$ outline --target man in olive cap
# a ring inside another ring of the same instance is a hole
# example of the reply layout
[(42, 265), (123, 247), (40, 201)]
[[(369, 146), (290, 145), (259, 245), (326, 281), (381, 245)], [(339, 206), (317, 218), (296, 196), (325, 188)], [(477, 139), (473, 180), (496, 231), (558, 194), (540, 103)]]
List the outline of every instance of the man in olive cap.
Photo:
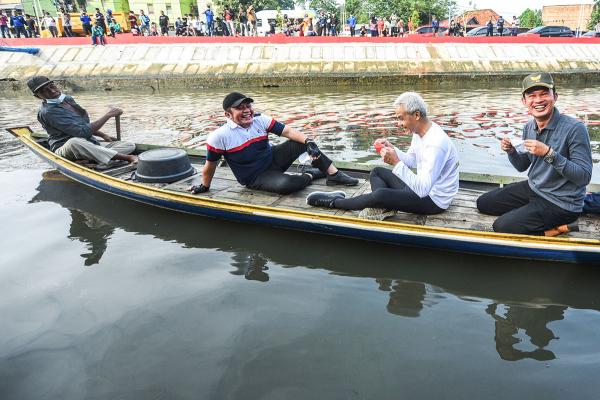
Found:
[[(288, 194), (301, 190), (310, 184), (312, 180), (327, 177), (326, 185), (340, 185), (353, 186), (358, 184), (358, 180), (338, 170), (327, 156), (322, 153), (314, 141), (295, 129), (285, 125), (266, 115), (257, 113), (253, 110), (253, 99), (237, 92), (227, 94), (223, 101), (223, 107), (227, 121), (224, 125), (209, 134), (207, 140), (207, 156), (202, 175), (202, 184), (189, 188), (194, 193), (202, 193), (208, 191), (219, 160), (223, 156), (227, 161), (238, 182), (248, 188), (283, 194)], [(312, 168), (305, 168), (303, 174), (293, 175), (285, 173), (294, 161), (305, 152), (311, 157)], [(290, 139), (276, 146), (270, 146), (268, 138), (269, 132)]]
[(528, 169), (528, 180), (507, 185), (482, 195), (477, 201), (477, 207), (482, 213), (501, 216), (492, 224), (495, 232), (541, 235), (568, 231), (569, 224), (574, 223), (582, 211), (586, 186), (591, 181), (592, 169), (591, 147), (588, 131), (583, 123), (571, 117), (561, 114), (555, 106), (558, 97), (552, 76), (548, 73), (533, 73), (524, 78), (522, 85), (522, 103), (533, 118), (524, 126), (522, 139), (502, 138), (501, 147), (508, 155), (508, 159), (517, 170), (522, 172)]
[[(111, 108), (106, 114), (91, 123), (87, 112), (75, 102), (73, 98), (62, 93), (53, 81), (44, 76), (33, 76), (27, 83), (34, 96), (42, 100), (38, 115), (38, 120), (49, 135), (48, 142), (52, 151), (58, 155), (72, 161), (83, 159), (97, 162), (101, 166), (109, 166), (110, 160), (118, 160), (130, 162), (137, 162), (137, 156), (131, 155), (135, 150), (135, 144), (121, 141), (100, 131), (100, 130), (109, 119), (119, 116), (124, 112), (118, 108)], [(108, 143), (103, 146), (93, 137), (100, 137)]]

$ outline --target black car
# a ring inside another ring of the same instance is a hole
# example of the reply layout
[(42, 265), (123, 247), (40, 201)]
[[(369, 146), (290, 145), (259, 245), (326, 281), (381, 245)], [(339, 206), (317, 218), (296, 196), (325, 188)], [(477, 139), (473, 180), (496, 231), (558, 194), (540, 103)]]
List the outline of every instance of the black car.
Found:
[(551, 37), (573, 37), (574, 35), (573, 31), (569, 27), (563, 26), (539, 26), (524, 33), (519, 34), (519, 36), (528, 36)]
[[(481, 27), (476, 27), (467, 32), (466, 36), (486, 36), (487, 34), (487, 26), (479, 26)], [(507, 27), (503, 28), (503, 36), (511, 36), (511, 30)], [(494, 27), (493, 32), (493, 36), (499, 36), (499, 32), (496, 27)]]

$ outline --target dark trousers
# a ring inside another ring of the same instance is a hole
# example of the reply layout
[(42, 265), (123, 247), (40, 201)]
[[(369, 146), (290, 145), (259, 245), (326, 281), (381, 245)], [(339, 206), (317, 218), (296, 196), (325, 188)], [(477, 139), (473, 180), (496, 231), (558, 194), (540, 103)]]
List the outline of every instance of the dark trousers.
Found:
[(429, 196), (421, 198), (390, 170), (382, 167), (377, 167), (371, 171), (370, 177), (371, 193), (346, 199), (339, 199), (334, 201), (334, 207), (347, 210), (361, 210), (365, 208), (381, 208), (424, 215), (438, 214), (444, 211), (433, 202)]
[(354, 37), (355, 35), (355, 26), (351, 26), (350, 29), (351, 37)]
[(29, 37), (27, 32), (24, 26), (15, 26), (14, 29), (16, 37), (19, 38), (21, 37), (21, 33), (25, 38), (28, 38)]
[[(297, 175), (290, 175), (285, 173), (295, 160), (306, 151), (306, 144), (289, 140), (272, 148), (273, 161), (269, 168), (258, 175), (252, 184), (247, 185), (247, 188), (277, 193), (284, 195), (296, 192), (303, 189), (311, 183), (312, 179), (309, 175), (305, 174)], [(332, 162), (326, 155), (322, 154), (318, 159), (312, 161), (312, 165), (326, 174), (328, 169)]]
[(92, 34), (91, 25), (92, 24), (86, 23), (82, 24), (82, 25), (85, 36), (90, 35)]
[(493, 224), (494, 232), (536, 235), (543, 235), (545, 230), (551, 229), (561, 225), (568, 224), (577, 220), (579, 213), (567, 211), (537, 195), (530, 187), (528, 181), (524, 181), (504, 186), (484, 194), (477, 199), (477, 207), (479, 211), (485, 214), (499, 216)]
[(10, 30), (8, 26), (6, 25), (0, 25), (0, 29), (2, 36), (2, 38), (9, 38), (11, 37), (10, 32)]
[(65, 36), (68, 37), (73, 37), (72, 28), (71, 26), (63, 26), (63, 31)]

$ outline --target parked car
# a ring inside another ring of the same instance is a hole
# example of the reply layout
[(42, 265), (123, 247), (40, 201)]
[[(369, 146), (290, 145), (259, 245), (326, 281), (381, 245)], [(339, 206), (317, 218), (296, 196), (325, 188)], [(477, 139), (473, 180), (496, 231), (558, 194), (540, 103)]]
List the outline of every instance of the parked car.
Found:
[[(425, 26), (418, 27), (415, 33), (423, 36), (430, 36), (430, 37), (434, 36), (434, 31), (432, 26), (430, 25)], [(440, 26), (438, 31), (438, 35), (443, 36), (447, 36), (448, 34), (448, 27), (444, 27)]]
[(570, 28), (565, 26), (539, 26), (524, 33), (519, 34), (519, 36), (528, 36), (551, 37), (573, 37), (574, 35)]
[(600, 37), (600, 33), (596, 33), (596, 32), (592, 30), (593, 31), (589, 31), (581, 35), (580, 37), (585, 38), (589, 38)]
[[(467, 32), (466, 36), (486, 36), (487, 32), (487, 27), (485, 26), (480, 26), (472, 29)], [(511, 36), (511, 30), (508, 28), (503, 28), (503, 36)], [(499, 31), (494, 27), (493, 35), (495, 36), (499, 36)]]

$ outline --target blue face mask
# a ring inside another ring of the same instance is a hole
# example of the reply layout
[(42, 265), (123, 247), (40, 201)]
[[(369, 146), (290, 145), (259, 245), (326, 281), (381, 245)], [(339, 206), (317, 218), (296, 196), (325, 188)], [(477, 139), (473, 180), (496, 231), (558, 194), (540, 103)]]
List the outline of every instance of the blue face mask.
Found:
[(65, 94), (61, 92), (60, 96), (58, 98), (52, 99), (46, 99), (46, 102), (50, 104), (59, 104), (63, 102), (66, 96)]

